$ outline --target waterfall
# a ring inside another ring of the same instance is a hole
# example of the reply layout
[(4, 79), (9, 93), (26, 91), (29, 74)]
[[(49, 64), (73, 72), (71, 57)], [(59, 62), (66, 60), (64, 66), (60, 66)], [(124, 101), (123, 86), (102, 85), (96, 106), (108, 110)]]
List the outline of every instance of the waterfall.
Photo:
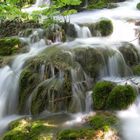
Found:
[(81, 38), (87, 38), (92, 37), (92, 35), (88, 27), (85, 26), (81, 27), (77, 24), (74, 24), (74, 26), (78, 36), (76, 37)]
[(36, 5), (38, 7), (44, 5), (45, 4), (50, 5), (50, 0), (36, 0), (35, 6)]
[(92, 107), (93, 103), (92, 98), (92, 91), (90, 91), (86, 93), (86, 100), (85, 98), (86, 106), (86, 113), (88, 113), (92, 111), (93, 110)]
[[(45, 41), (41, 39), (40, 41), (30, 45), (30, 49), (28, 53), (17, 55), (17, 56), (13, 62), (11, 66), (12, 67), (8, 66), (8, 65), (3, 68), (0, 69), (0, 80), (1, 78), (0, 87), (0, 121), (5, 117), (8, 117), (10, 115), (17, 114), (18, 96), (18, 95), (19, 77), (25, 62), (30, 58), (36, 55), (46, 47), (45, 45)], [(0, 126), (0, 131), (2, 128), (4, 126)], [(14, 120), (13, 117), (12, 120)]]

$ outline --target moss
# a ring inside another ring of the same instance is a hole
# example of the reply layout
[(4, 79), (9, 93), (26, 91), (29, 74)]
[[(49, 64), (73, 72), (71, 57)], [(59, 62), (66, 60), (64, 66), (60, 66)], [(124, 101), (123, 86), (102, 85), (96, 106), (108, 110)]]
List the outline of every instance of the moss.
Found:
[(140, 3), (138, 3), (136, 7), (137, 7), (138, 10), (140, 10)]
[(93, 100), (93, 104), (95, 105), (93, 105), (95, 109), (106, 109), (106, 103), (109, 95), (113, 88), (114, 88), (115, 84), (111, 82), (106, 81), (102, 81), (97, 83), (96, 84), (94, 87), (92, 96)]
[(136, 97), (136, 92), (131, 86), (127, 85), (119, 85), (115, 87), (114, 87), (110, 94), (109, 95), (109, 96), (107, 100), (107, 108), (111, 109), (112, 110), (119, 110), (126, 109), (135, 101)]
[(137, 66), (133, 66), (132, 69), (134, 75), (140, 76), (140, 65), (135, 65)]
[(85, 48), (78, 48), (74, 49), (75, 56), (75, 60), (80, 64), (85, 72), (91, 77), (95, 79), (97, 79), (99, 75), (100, 71), (100, 69), (102, 69), (104, 65), (104, 62), (101, 51), (97, 49), (93, 48), (88, 48), (89, 47)]
[(114, 128), (114, 129), (118, 127), (120, 122), (118, 118), (115, 116), (109, 113), (103, 113), (105, 114), (101, 113), (97, 113), (95, 116), (91, 117), (89, 117), (89, 124), (93, 129), (98, 130), (108, 131), (110, 128)]
[(22, 120), (18, 120), (11, 123), (10, 126), (10, 130), (3, 136), (3, 140), (42, 140), (43, 138), (47, 139), (48, 137), (48, 140), (52, 140), (52, 138), (50, 134), (50, 131), (54, 128), (51, 126), (47, 126), (45, 121), (31, 121), (23, 119)]
[(106, 36), (110, 35), (113, 31), (113, 25), (111, 21), (112, 20), (105, 19), (101, 20), (98, 24), (97, 22), (96, 29), (97, 30), (101, 33), (102, 36)]
[(119, 51), (120, 49), (120, 51), (123, 55), (124, 58), (127, 65), (132, 66), (137, 65), (139, 63), (140, 59), (138, 51), (133, 44), (125, 42), (123, 42), (120, 46)]
[(93, 0), (89, 0), (88, 10), (89, 8), (89, 10), (93, 9), (97, 9), (110, 8), (115, 8), (118, 6), (113, 4), (115, 2), (120, 2), (117, 0), (99, 0), (97, 1)]
[(95, 134), (95, 131), (90, 129), (78, 129), (80, 130), (74, 129), (66, 129), (68, 130), (64, 130), (58, 133), (58, 135), (57, 140), (74, 140), (81, 139), (85, 139), (85, 138), (90, 140)]
[(26, 103), (27, 99), (28, 99), (32, 92), (39, 82), (40, 80), (39, 74), (28, 67), (26, 67), (22, 72), (20, 76), (20, 88), (19, 93), (20, 91), (19, 96), (20, 94), (19, 99), (19, 110), (20, 112), (24, 112), (25, 107), (24, 109), (24, 107)]
[(0, 39), (0, 55), (2, 56), (6, 56), (18, 53), (23, 51), (23, 48), (19, 39), (17, 38), (4, 38)]

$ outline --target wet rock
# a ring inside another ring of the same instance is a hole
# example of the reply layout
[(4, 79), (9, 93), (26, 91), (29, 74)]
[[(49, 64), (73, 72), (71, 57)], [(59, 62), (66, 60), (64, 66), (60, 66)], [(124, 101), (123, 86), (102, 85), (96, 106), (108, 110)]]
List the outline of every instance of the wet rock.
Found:
[(138, 51), (133, 44), (125, 42), (121, 44), (119, 48), (120, 52), (122, 53), (124, 58), (127, 65), (130, 66), (137, 65), (139, 63), (140, 59)]
[(22, 43), (19, 38), (13, 37), (9, 38), (4, 38), (0, 39), (0, 56), (8, 56), (19, 53), (27, 51), (26, 50), (26, 48)]
[(46, 139), (52, 140), (52, 137), (51, 130), (55, 128), (55, 126), (47, 123), (48, 122), (42, 121), (34, 121), (27, 119), (20, 119), (22, 120), (17, 120), (9, 124), (10, 129), (9, 131), (5, 133), (2, 139), (3, 140), (41, 140), (45, 138)]

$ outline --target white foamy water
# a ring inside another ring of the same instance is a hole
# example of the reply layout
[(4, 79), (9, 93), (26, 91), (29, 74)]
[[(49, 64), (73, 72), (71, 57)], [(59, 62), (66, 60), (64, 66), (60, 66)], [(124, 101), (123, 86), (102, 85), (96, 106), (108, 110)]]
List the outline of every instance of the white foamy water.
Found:
[[(41, 39), (40, 41), (30, 45), (30, 49), (28, 53), (21, 54), (16, 57), (11, 66), (12, 67), (8, 66), (8, 65), (3, 68), (0, 69), (0, 123), (3, 121), (3, 125), (0, 125), (0, 133), (3, 132), (7, 124), (15, 118), (13, 115), (12, 119), (8, 119), (9, 121), (6, 121), (7, 119), (5, 121), (2, 120), (4, 119), (10, 115), (17, 114), (18, 96), (19, 78), (23, 67), (25, 62), (30, 58), (36, 55), (46, 47), (45, 42), (45, 41)], [(4, 125), (5, 127), (3, 127)]]

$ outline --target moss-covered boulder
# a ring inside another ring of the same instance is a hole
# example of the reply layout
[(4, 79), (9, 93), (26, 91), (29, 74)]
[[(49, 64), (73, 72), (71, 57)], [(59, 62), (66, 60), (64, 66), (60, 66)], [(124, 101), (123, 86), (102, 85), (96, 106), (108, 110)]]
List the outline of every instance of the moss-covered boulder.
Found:
[(140, 3), (138, 3), (136, 7), (137, 7), (138, 10), (140, 10)]
[(102, 81), (97, 83), (96, 84), (94, 87), (92, 96), (93, 100), (93, 104), (95, 105), (93, 105), (95, 109), (106, 109), (106, 105), (108, 97), (110, 93), (115, 86), (115, 84), (111, 82), (106, 81)]
[(62, 110), (68, 110), (69, 106), (70, 106), (70, 102), (72, 98), (72, 86), (71, 69), (74, 68), (74, 63), (70, 53), (61, 49), (57, 47), (50, 47), (36, 57), (30, 60), (26, 63), (26, 66), (21, 74), (20, 79), (20, 87), (19, 106), (20, 112), (24, 112), (24, 110), (26, 111), (24, 107), (29, 97), (32, 96), (32, 99), (30, 107), (31, 107), (31, 111), (33, 114), (37, 114), (47, 109), (50, 111), (55, 112)]
[(130, 43), (125, 42), (121, 44), (119, 48), (119, 49), (123, 56), (127, 65), (130, 66), (137, 65), (139, 63), (140, 59), (138, 50), (136, 49), (134, 45)]
[(98, 110), (120, 110), (127, 109), (135, 100), (137, 95), (135, 90), (129, 85), (115, 85), (114, 83), (106, 81), (100, 81), (102, 82), (98, 82), (94, 87), (92, 96), (93, 100), (94, 108)]
[[(120, 121), (119, 120), (116, 116), (106, 112), (104, 113), (97, 113), (97, 114), (86, 118), (86, 122), (83, 124), (82, 128), (74, 128), (62, 130), (58, 133), (57, 138), (59, 140), (68, 140), (66, 139), (75, 140), (83, 139), (86, 140), (95, 140), (108, 138), (108, 139), (119, 138), (118, 134), (120, 125)], [(113, 133), (107, 137), (107, 136), (109, 131)]]
[(52, 126), (48, 124), (46, 123), (48, 122), (42, 121), (33, 121), (26, 119), (21, 119), (23, 120), (18, 120), (11, 123), (10, 126), (10, 130), (4, 134), (3, 138), (1, 139), (4, 140), (40, 140), (44, 139), (44, 138), (48, 140), (52, 140), (52, 136), (50, 132), (52, 132), (50, 131), (54, 128), (53, 124)]
[(119, 2), (115, 0), (98, 0), (100, 1), (89, 0), (88, 10), (89, 9), (97, 9), (110, 8), (116, 8), (117, 6), (118, 5), (114, 5), (113, 2)]
[(88, 122), (91, 127), (96, 130), (98, 130), (109, 131), (107, 130), (111, 128), (118, 129), (120, 126), (120, 122), (118, 118), (114, 115), (108, 112), (100, 113), (102, 112), (98, 113), (94, 116), (90, 117), (89, 116)]
[(98, 77), (100, 73), (100, 69), (102, 69), (104, 65), (104, 59), (102, 54), (102, 50), (94, 48), (90, 48), (91, 47), (87, 48), (78, 48), (74, 49), (75, 59), (82, 67), (87, 74), (94, 79), (98, 78)]
[(57, 140), (68, 140), (66, 139), (73, 140), (83, 139), (86, 140), (91, 140), (91, 137), (92, 139), (95, 135), (95, 131), (90, 129), (66, 129), (68, 130), (64, 130), (58, 133)]
[(140, 76), (140, 65), (139, 64), (134, 66), (133, 65), (132, 70), (134, 75)]
[(130, 85), (119, 85), (115, 87), (114, 87), (110, 94), (109, 95), (108, 99), (107, 100), (107, 108), (111, 109), (112, 110), (121, 110), (126, 109), (135, 101), (136, 97), (137, 97), (136, 92)]
[(26, 50), (25, 46), (24, 48), (21, 42), (18, 38), (3, 38), (1, 39), (0, 40), (0, 56), (7, 56), (23, 52)]
[(113, 25), (111, 20), (107, 19), (99, 19), (101, 20), (96, 23), (88, 24), (90, 23), (84, 24), (84, 25), (88, 27), (91, 32), (92, 36), (107, 36), (111, 34), (112, 34), (113, 30)]

